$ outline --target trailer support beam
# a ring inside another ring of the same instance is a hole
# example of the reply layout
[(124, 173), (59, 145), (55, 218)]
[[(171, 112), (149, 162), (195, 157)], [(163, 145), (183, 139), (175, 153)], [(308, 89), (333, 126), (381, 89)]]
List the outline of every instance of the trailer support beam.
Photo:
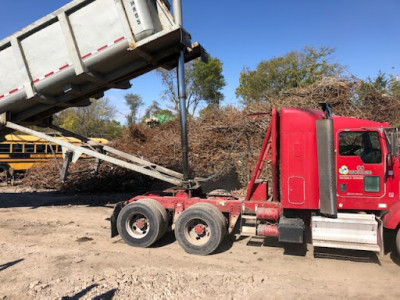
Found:
[[(188, 182), (189, 178), (188, 143), (187, 123), (186, 96), (185, 68), (184, 66), (185, 62), (185, 56), (183, 48), (179, 54), (178, 58), (177, 75), (178, 92), (180, 116), (181, 138), (182, 155), (183, 179), (184, 181)], [(182, 0), (174, 0), (173, 3), (174, 16), (175, 24), (181, 28), (183, 28), (182, 7)]]
[(123, 158), (127, 160), (143, 166), (174, 177), (181, 179), (184, 179), (182, 174), (166, 168), (150, 162), (141, 158), (121, 151), (106, 145), (100, 144), (93, 141), (88, 138), (59, 127), (52, 124), (48, 127), (59, 132), (64, 136), (73, 137), (91, 146), (96, 147), (101, 147), (104, 151)]
[[(154, 169), (150, 168), (149, 164), (148, 166), (138, 165), (113, 157), (97, 152), (97, 151), (80, 146), (77, 146), (57, 138), (48, 135), (14, 123), (7, 121), (2, 124), (8, 128), (41, 138), (55, 144), (57, 144), (63, 147), (63, 151), (72, 151), (74, 154), (71, 162), (75, 162), (80, 155), (83, 154), (96, 158), (127, 169), (164, 181), (178, 186), (182, 184), (182, 180), (180, 178), (174, 177), (170, 175), (164, 174)], [(6, 116), (2, 116), (0, 119), (4, 120)]]
[(73, 156), (73, 152), (71, 151), (67, 151), (64, 156), (63, 169), (62, 167), (61, 174), (61, 181), (64, 182), (65, 182), (66, 178), (68, 174), (68, 172), (69, 166), (72, 160)]

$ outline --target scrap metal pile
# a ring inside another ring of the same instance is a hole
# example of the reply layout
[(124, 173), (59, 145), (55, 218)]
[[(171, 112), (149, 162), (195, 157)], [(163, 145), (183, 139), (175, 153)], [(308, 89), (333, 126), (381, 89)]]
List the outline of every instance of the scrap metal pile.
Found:
[[(275, 99), (268, 99), (264, 102), (251, 105), (242, 110), (231, 107), (225, 107), (188, 120), (191, 177), (211, 178), (225, 188), (227, 183), (238, 183), (230, 186), (231, 189), (244, 187), (249, 179), (249, 173), (252, 169), (270, 119), (269, 113), (272, 107), (280, 108), (285, 107), (320, 108), (319, 103), (326, 102), (332, 104), (334, 114), (365, 118), (380, 121), (386, 120), (396, 124), (398, 120), (396, 114), (400, 107), (399, 100), (374, 90), (367, 95), (361, 104), (357, 97), (361, 85), (360, 81), (354, 80), (331, 78), (326, 78), (308, 87), (287, 90)], [(102, 164), (97, 175), (92, 172), (84, 172), (92, 167), (88, 160), (82, 160), (71, 167), (71, 173), (65, 183), (59, 181), (59, 170), (54, 162), (44, 166), (38, 166), (29, 171), (25, 179), (25, 184), (36, 189), (43, 188), (77, 192), (132, 191), (145, 191), (167, 187), (164, 183), (106, 163)], [(113, 142), (113, 146), (125, 152), (142, 157), (147, 160), (177, 171), (181, 171), (181, 161), (180, 132), (179, 121), (176, 120), (151, 128), (143, 124), (133, 124), (125, 133), (124, 137)]]

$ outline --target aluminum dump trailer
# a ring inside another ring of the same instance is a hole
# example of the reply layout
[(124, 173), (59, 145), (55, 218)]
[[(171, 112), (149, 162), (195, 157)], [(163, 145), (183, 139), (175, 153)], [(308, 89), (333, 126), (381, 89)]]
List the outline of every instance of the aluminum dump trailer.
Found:
[[(101, 98), (105, 90), (112, 88), (130, 89), (129, 80), (159, 67), (171, 69), (177, 66), (177, 60), (181, 51), (185, 50), (185, 61), (199, 57), (203, 49), (196, 43), (192, 45), (190, 36), (172, 14), (169, 1), (165, 0), (73, 0), (68, 4), (12, 35), (0, 41), (0, 113), (8, 113), (7, 120), (22, 124), (42, 124), (53, 114), (69, 107), (85, 106), (90, 104), (89, 98)], [(177, 5), (176, 11), (182, 8)]]

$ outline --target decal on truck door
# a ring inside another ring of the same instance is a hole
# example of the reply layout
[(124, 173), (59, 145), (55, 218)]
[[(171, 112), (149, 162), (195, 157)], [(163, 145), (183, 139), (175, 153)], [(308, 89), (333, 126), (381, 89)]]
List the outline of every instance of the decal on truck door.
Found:
[(343, 175), (347, 175), (349, 172), (348, 167), (345, 165), (344, 165), (340, 167), (339, 170), (339, 174)]

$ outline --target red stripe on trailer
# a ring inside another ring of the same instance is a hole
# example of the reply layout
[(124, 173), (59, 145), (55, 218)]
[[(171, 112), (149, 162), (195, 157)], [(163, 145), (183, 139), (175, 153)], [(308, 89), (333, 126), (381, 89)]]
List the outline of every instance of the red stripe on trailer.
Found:
[(92, 55), (92, 53), (89, 53), (83, 56), (82, 55), (82, 59), (84, 59)]
[(90, 53), (88, 53), (80, 58), (84, 59), (87, 58), (113, 45), (114, 44), (116, 44), (125, 39), (125, 37), (121, 37), (117, 39), (111, 44), (105, 45)]
[(70, 64), (67, 64), (59, 68), (60, 71), (70, 66), (68, 65)]
[(97, 51), (101, 51), (107, 48), (108, 46), (109, 45), (105, 45), (97, 49)]
[(20, 89), (17, 88), (12, 90), (8, 93), (11, 94), (16, 92)]
[(0, 95), (0, 99), (4, 98), (6, 96), (4, 95)]
[(39, 77), (38, 79), (36, 79), (32, 82), (35, 83), (36, 83), (40, 81)]
[(125, 39), (125, 37), (122, 37), (114, 41), (115, 44)]
[(53, 71), (49, 73), (44, 76), (44, 77), (48, 77), (52, 75), (54, 75), (54, 71)]

